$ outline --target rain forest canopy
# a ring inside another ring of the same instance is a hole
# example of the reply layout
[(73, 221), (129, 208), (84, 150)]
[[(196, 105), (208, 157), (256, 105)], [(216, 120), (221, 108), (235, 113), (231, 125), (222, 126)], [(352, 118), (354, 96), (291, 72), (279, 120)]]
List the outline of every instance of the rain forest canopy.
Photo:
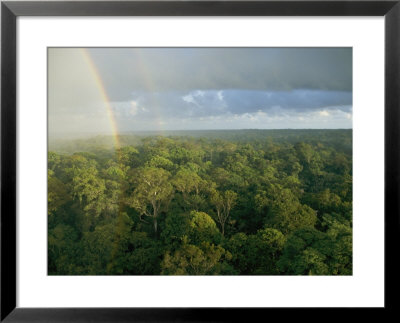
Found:
[(352, 157), (353, 63), (351, 47), (280, 47), (68, 48), (48, 48), (48, 274), (53, 275), (352, 275)]
[(104, 135), (67, 139), (49, 137), (48, 168), (48, 274), (53, 275), (352, 275), (352, 129), (318, 130), (214, 130), (120, 133), (117, 148), (113, 136)]

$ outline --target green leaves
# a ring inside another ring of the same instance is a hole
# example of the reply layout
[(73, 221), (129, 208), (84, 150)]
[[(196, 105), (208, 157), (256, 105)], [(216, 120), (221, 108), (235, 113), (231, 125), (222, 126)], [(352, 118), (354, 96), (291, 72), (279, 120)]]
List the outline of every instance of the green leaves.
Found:
[(199, 246), (189, 244), (185, 244), (179, 249), (172, 254), (169, 252), (166, 253), (161, 265), (162, 269), (161, 275), (208, 275), (225, 274), (233, 269), (224, 261), (231, 259), (231, 254), (220, 246), (216, 246), (208, 243), (203, 243)]
[(191, 218), (189, 222), (190, 230), (188, 233), (191, 242), (198, 245), (202, 242), (219, 243), (221, 239), (219, 231), (213, 219), (207, 214), (203, 212), (192, 211), (190, 215)]
[(143, 167), (145, 168), (138, 169), (134, 175), (134, 182), (135, 188), (132, 195), (129, 199), (130, 206), (137, 210), (140, 215), (146, 216), (152, 218), (154, 225), (154, 230), (157, 234), (157, 219), (161, 210), (167, 206), (172, 196), (174, 190), (169, 181), (171, 174), (167, 171), (161, 168), (149, 167)]
[(49, 274), (88, 275), (284, 275), (352, 275), (352, 185), (351, 132), (309, 131), (255, 131), (247, 130), (242, 132), (218, 131), (202, 134), (202, 138), (152, 136), (144, 138), (127, 135), (121, 136), (122, 148), (104, 148), (114, 143), (103, 144), (101, 137), (64, 144), (62, 151), (48, 153), (48, 235)]
[(267, 210), (265, 221), (266, 225), (276, 228), (286, 234), (301, 227), (313, 227), (317, 221), (316, 212), (307, 205), (302, 205), (291, 189), (283, 188), (279, 185), (275, 185), (267, 192), (262, 192), (256, 195), (256, 202), (260, 210)]
[(71, 177), (71, 184), (70, 182), (71, 193), (74, 198), (78, 199), (83, 206), (83, 210), (87, 211), (89, 215), (98, 216), (103, 210), (103, 203), (98, 203), (103, 200), (106, 188), (105, 181), (104, 179), (98, 177), (98, 172), (96, 162), (92, 160), (87, 160), (85, 157), (77, 155), (78, 156), (73, 156), (71, 168), (66, 169), (66, 173)]
[[(289, 236), (284, 248), (283, 253), (277, 264), (282, 273), (297, 275), (351, 275), (352, 250), (351, 241), (351, 233), (342, 227), (337, 233), (337, 228), (333, 227), (325, 233), (312, 228), (306, 228), (298, 230)], [(342, 235), (339, 239), (338, 235), (339, 231)]]
[(230, 214), (231, 209), (235, 206), (237, 197), (237, 193), (229, 190), (221, 193), (216, 190), (214, 190), (211, 195), (211, 202), (215, 207), (217, 215), (216, 216), (217, 221), (221, 224), (222, 235), (224, 235), (225, 224)]
[(67, 189), (66, 185), (54, 176), (54, 172), (48, 169), (48, 211), (49, 215), (56, 211), (70, 199)]
[(186, 195), (195, 191), (198, 195), (200, 190), (200, 185), (202, 181), (201, 177), (199, 175), (192, 171), (188, 169), (182, 168), (176, 174), (173, 180), (173, 185), (175, 186), (176, 190)]
[(276, 262), (279, 258), (285, 242), (286, 240), (285, 236), (278, 230), (270, 228), (266, 228), (258, 231), (255, 235), (246, 235), (243, 233), (236, 233), (226, 244), (226, 248), (231, 252), (232, 256), (231, 264), (241, 272), (241, 273), (249, 275), (275, 275), (279, 273), (276, 267)]
[(131, 168), (136, 167), (139, 163), (139, 151), (135, 148), (132, 146), (125, 146), (116, 151), (117, 161), (118, 159), (118, 164), (127, 167)]

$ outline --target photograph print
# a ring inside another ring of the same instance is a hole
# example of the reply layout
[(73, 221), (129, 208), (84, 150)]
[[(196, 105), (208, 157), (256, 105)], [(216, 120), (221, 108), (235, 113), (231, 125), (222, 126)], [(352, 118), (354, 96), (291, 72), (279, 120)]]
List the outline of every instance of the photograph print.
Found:
[(49, 275), (352, 275), (352, 97), (352, 48), (344, 47), (254, 47), (65, 48), (51, 47), (47, 51), (48, 74), (48, 265)]

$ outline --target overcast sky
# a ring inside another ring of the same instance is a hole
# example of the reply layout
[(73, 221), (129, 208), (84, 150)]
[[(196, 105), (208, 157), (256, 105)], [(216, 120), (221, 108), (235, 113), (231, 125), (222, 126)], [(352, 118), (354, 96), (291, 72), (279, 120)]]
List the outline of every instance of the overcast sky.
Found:
[(118, 131), (216, 129), (266, 129), (289, 128), (352, 128), (352, 48), (99, 48), (83, 49), (54, 48), (49, 50), (49, 133), (99, 132), (108, 133), (112, 131), (111, 119), (115, 119)]

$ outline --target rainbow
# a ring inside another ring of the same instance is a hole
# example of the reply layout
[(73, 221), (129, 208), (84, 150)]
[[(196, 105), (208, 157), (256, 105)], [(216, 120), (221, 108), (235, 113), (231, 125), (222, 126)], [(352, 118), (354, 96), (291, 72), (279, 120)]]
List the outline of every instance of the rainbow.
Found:
[[(90, 70), (103, 101), (106, 106), (107, 116), (110, 121), (111, 127), (115, 147), (117, 151), (121, 147), (117, 122), (115, 118), (111, 104), (103, 81), (100, 73), (92, 57), (88, 48), (80, 48), (82, 55)], [(139, 75), (144, 82), (146, 90), (154, 94), (152, 98), (154, 102), (153, 106), (157, 113), (155, 115), (154, 125), (159, 133), (162, 133), (164, 129), (162, 124), (164, 124), (158, 100), (155, 89), (156, 89), (147, 67), (148, 65), (145, 58), (139, 48), (130, 48), (132, 54), (138, 62), (138, 71)]]
[(110, 120), (111, 127), (114, 144), (117, 151), (121, 147), (120, 143), (119, 134), (117, 123), (112, 109), (111, 102), (109, 98), (99, 71), (96, 66), (87, 48), (80, 48), (82, 55), (88, 66), (92, 74), (97, 86), (100, 93), (103, 101), (106, 107), (108, 119)]

